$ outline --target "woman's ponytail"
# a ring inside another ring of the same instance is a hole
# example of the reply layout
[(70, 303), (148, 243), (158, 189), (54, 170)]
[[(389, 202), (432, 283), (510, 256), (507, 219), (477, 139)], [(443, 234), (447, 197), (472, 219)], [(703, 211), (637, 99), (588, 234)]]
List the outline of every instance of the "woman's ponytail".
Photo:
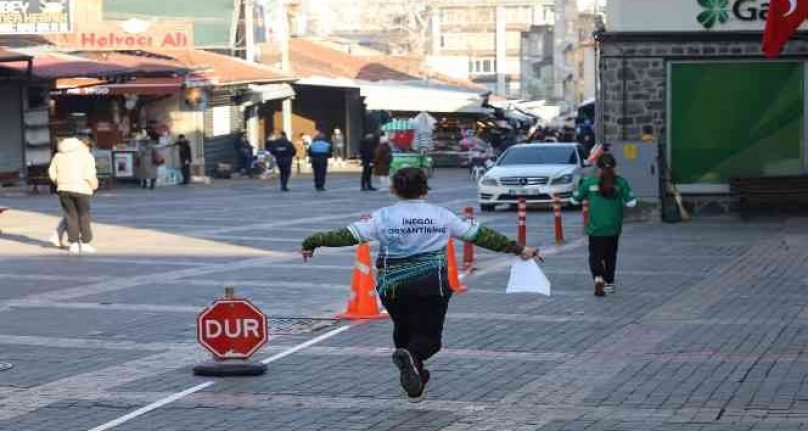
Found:
[(616, 197), (616, 180), (617, 176), (615, 171), (616, 161), (612, 155), (608, 153), (605, 153), (598, 158), (597, 165), (600, 170), (600, 174), (599, 191), (602, 196), (610, 199)]

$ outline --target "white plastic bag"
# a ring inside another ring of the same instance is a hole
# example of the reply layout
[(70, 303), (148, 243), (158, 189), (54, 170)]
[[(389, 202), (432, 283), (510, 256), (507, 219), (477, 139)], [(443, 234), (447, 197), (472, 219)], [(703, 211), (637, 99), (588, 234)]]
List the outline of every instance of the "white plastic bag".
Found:
[(511, 267), (511, 271), (506, 293), (535, 293), (547, 296), (551, 296), (551, 286), (550, 282), (538, 265), (534, 260), (524, 260), (517, 258), (513, 263)]

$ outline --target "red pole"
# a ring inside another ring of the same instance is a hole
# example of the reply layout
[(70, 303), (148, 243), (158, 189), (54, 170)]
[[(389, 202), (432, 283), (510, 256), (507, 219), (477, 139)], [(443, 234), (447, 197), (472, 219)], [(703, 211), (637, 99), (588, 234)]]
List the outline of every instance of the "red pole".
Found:
[[(465, 271), (469, 271), (473, 270), (474, 264), (474, 246), (471, 242), (465, 241), (463, 248), (463, 262)], [(464, 212), (465, 218), (471, 222), (474, 218), (474, 211), (473, 207), (465, 207)]]
[(554, 227), (555, 229), (555, 240), (556, 244), (560, 244), (564, 242), (562, 220), (561, 205), (560, 198), (554, 194), (553, 199)]
[(517, 239), (518, 243), (523, 246), (527, 244), (526, 237), (526, 210), (527, 212), (526, 199), (523, 197), (519, 197), (518, 204), (518, 226)]
[(585, 233), (589, 221), (590, 213), (589, 201), (583, 201), (582, 204), (582, 209), (583, 225), (583, 229)]

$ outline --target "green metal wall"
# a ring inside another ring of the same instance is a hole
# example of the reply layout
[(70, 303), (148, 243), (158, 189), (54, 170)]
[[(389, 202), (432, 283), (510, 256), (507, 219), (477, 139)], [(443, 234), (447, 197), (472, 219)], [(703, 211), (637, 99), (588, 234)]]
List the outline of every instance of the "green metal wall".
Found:
[(670, 155), (673, 181), (679, 184), (724, 184), (731, 178), (798, 174), (802, 171), (804, 154), (804, 65), (798, 62), (715, 62), (711, 63), (676, 63), (671, 65), (670, 82)]

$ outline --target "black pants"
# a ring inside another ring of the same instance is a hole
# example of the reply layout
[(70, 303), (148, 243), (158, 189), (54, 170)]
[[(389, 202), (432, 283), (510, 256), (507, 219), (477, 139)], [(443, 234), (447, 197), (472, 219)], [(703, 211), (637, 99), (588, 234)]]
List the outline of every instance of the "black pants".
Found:
[(372, 168), (371, 164), (363, 164), (362, 168), (361, 179), (361, 190), (367, 190), (372, 188)]
[(183, 163), (181, 169), (183, 180), (182, 184), (185, 185), (189, 184), (191, 179), (191, 167), (190, 162), (188, 163)]
[(280, 184), (282, 190), (286, 190), (288, 185), (291, 174), (292, 163), (292, 159), (277, 159), (278, 168), (280, 173)]
[(328, 162), (328, 158), (320, 156), (315, 156), (311, 158), (311, 162), (314, 173), (314, 177), (315, 187), (318, 190), (323, 190), (325, 187), (326, 177)]
[(607, 284), (614, 284), (619, 238), (619, 236), (589, 236), (589, 260), (590, 268), (593, 277), (602, 277)]
[(396, 348), (403, 348), (408, 350), (416, 361), (416, 365), (421, 368), (423, 362), (438, 352), (442, 346), (442, 334), (446, 315), (451, 294), (446, 283), (447, 277), (444, 269), (442, 274), (435, 272), (410, 283), (404, 283), (396, 288), (395, 293), (388, 295), (381, 295), (382, 302), (390, 315), (394, 325), (393, 339)]
[(148, 188), (152, 190), (155, 188), (156, 180), (157, 179), (142, 179), (141, 182), (141, 187), (145, 189), (146, 188)]
[(69, 192), (59, 192), (60, 203), (64, 211), (67, 223), (68, 241), (73, 244), (80, 241), (84, 243), (90, 243), (92, 239), (90, 204), (92, 196)]

